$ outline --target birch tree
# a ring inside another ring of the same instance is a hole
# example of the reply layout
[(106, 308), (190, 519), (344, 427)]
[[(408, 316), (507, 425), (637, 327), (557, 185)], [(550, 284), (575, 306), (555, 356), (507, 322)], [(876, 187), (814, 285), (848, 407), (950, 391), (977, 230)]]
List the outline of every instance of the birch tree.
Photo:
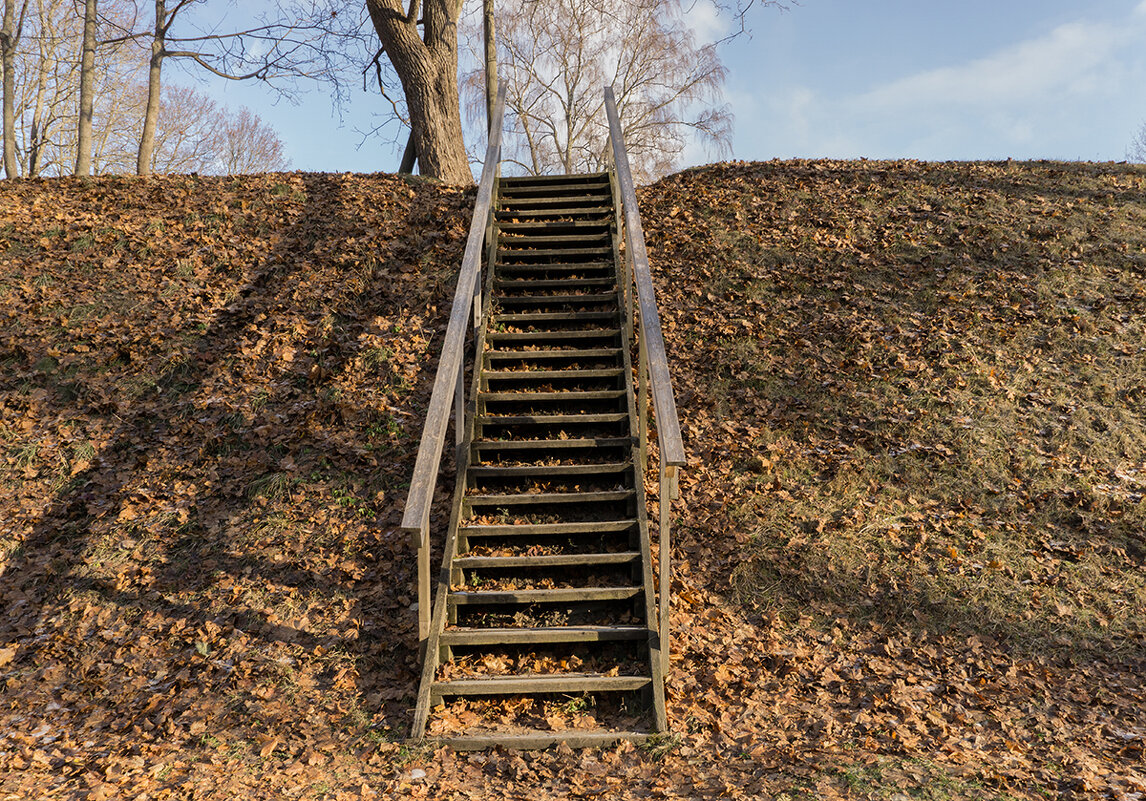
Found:
[[(526, 0), (504, 0), (496, 8), (499, 80), (507, 91), (508, 160), (528, 174), (603, 170), (608, 163), (608, 133), (602, 90), (605, 85), (614, 86), (623, 132), (636, 179), (645, 182), (672, 171), (689, 141), (694, 139), (715, 154), (728, 152), (733, 118), (721, 95), (726, 72), (714, 44), (699, 44), (685, 22), (678, 0), (553, 0), (543, 3)], [(470, 71), (464, 84), (469, 110), (479, 108), (484, 92), (484, 69)], [(476, 41), (477, 25), (470, 24), (468, 40)]]
[(77, 152), (75, 170), (76, 176), (88, 176), (91, 171), (92, 125), (94, 102), (96, 33), (98, 11), (97, 0), (85, 0), (83, 23), (83, 36), (80, 63), (79, 110), (77, 129)]
[(15, 99), (16, 89), (16, 55), (21, 37), (29, 0), (4, 0), (3, 19), (0, 29), (0, 70), (2, 77), (3, 162), (6, 176), (10, 178), (18, 174), (18, 165), (16, 155)]

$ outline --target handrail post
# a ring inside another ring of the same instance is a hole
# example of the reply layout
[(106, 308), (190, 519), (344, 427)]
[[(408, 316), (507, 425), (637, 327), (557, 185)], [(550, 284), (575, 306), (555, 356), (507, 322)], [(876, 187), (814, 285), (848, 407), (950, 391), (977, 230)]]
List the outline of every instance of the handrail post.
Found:
[(659, 529), (658, 527), (660, 584), (659, 591), (659, 631), (663, 671), (667, 674), (669, 669), (670, 635), (669, 613), (671, 594), (671, 568), (670, 564), (671, 524), (671, 501), (676, 493), (676, 480), (677, 468), (666, 464), (663, 451), (660, 460), (658, 501), (659, 505)]
[(418, 567), (419, 643), (424, 646), (429, 637), (431, 620), (430, 553), (429, 529), (428, 524), (420, 534), (420, 540), (417, 552)]
[(648, 431), (648, 359), (645, 339), (642, 335), (638, 337), (638, 397), (637, 402), (639, 449), (639, 457), (643, 469), (647, 467)]

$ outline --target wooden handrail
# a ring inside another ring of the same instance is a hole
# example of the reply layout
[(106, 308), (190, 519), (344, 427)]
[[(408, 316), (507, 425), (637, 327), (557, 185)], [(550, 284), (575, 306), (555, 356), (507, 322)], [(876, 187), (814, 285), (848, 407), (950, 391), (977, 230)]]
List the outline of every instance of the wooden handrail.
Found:
[(612, 86), (604, 88), (606, 112), (608, 117), (612, 150), (625, 221), (626, 241), (631, 257), (640, 315), (640, 334), (646, 349), (660, 451), (665, 465), (674, 468), (685, 466), (686, 461), (661, 327), (649, 265), (635, 188), (623, 139)]
[(670, 668), (670, 617), (671, 525), (670, 506), (677, 493), (677, 472), (686, 464), (678, 417), (669, 374), (666, 354), (634, 184), (621, 129), (612, 86), (604, 89), (616, 181), (623, 209), (627, 250), (625, 278), (627, 294), (630, 281), (636, 285), (640, 322), (638, 329), (638, 429), (640, 453), (640, 481), (645, 468), (647, 431), (646, 414), (648, 385), (651, 385), (660, 453), (659, 478), (659, 586), (657, 608), (657, 630), (662, 672), (667, 675)]
[(463, 351), (471, 310), (478, 296), (482, 249), (491, 208), (494, 185), (500, 160), (502, 124), (505, 102), (505, 90), (503, 86), (499, 91), (492, 116), (488, 145), (467, 241), (424, 427), (400, 528), (412, 535), (414, 544), (419, 550), (419, 608), (420, 638), (424, 643), (429, 633), (430, 615), (429, 522), (436, 483), (457, 385), (463, 364)]

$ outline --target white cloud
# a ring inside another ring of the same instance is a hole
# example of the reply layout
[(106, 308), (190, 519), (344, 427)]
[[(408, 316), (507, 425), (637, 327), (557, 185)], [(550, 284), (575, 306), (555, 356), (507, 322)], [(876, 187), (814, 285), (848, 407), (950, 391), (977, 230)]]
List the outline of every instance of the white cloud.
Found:
[(1001, 104), (1042, 102), (1056, 94), (1093, 91), (1099, 73), (1103, 70), (1114, 52), (1142, 35), (1143, 22), (1136, 13), (1132, 24), (1120, 27), (1098, 23), (1076, 22), (1060, 26), (1047, 35), (1006, 47), (988, 56), (960, 65), (929, 70), (899, 79), (879, 87), (856, 99), (859, 103), (880, 108), (960, 105), (973, 107), (996, 106)]
[(857, 92), (839, 91), (830, 86), (811, 84), (784, 87), (768, 93), (753, 112), (745, 114), (737, 101), (732, 104), (738, 115), (737, 157), (808, 156), (947, 159), (954, 158), (1057, 158), (1120, 159), (1146, 108), (1141, 105), (1146, 81), (1146, 55), (1139, 44), (1146, 36), (1146, 0), (1139, 0), (1118, 20), (1080, 19), (960, 63), (910, 73)]

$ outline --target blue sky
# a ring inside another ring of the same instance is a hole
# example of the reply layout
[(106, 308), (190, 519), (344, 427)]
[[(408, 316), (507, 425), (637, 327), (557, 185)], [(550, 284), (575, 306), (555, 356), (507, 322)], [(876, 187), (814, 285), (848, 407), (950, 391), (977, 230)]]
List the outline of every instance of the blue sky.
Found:
[[(802, 0), (785, 12), (770, 8), (751, 11), (751, 35), (722, 46), (729, 73), (725, 92), (736, 118), (732, 158), (749, 160), (796, 157), (963, 159), (1015, 159), (1120, 160), (1146, 115), (1146, 0), (964, 0), (958, 3), (916, 0)], [(370, 112), (382, 108), (377, 95), (354, 90), (354, 100), (340, 121), (323, 92), (301, 96), (299, 105), (278, 101), (259, 86), (221, 82), (202, 86), (227, 105), (248, 105), (276, 128), (296, 169), (365, 172), (395, 170), (400, 153), (383, 138), (361, 143), (361, 132), (377, 125)], [(726, 25), (704, 0), (697, 0), (688, 17), (701, 37), (718, 38)], [(689, 148), (685, 161), (699, 164), (713, 159), (702, 151)]]

